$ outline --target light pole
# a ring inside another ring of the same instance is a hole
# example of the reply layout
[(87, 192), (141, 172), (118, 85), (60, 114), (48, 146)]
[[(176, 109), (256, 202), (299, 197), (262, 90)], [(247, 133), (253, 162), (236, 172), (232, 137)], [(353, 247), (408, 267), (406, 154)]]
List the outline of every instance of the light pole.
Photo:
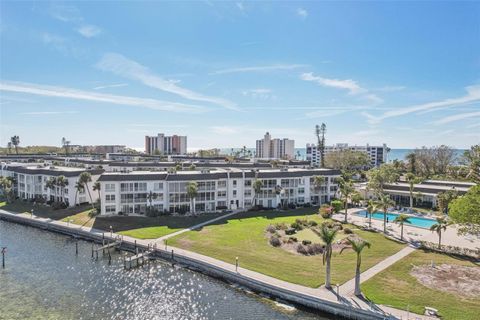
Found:
[(339, 284), (336, 284), (337, 294), (337, 300), (340, 300), (339, 288)]
[(237, 260), (240, 258), (236, 257), (236, 272), (238, 272), (239, 261)]
[(2, 267), (4, 270), (5, 266), (5, 256), (7, 248), (8, 247), (2, 247), (1, 254), (2, 252)]
[(110, 229), (111, 237), (113, 237), (113, 228), (110, 224), (110, 228), (109, 226)]
[(34, 211), (35, 210), (31, 209), (31, 218), (33, 218)]

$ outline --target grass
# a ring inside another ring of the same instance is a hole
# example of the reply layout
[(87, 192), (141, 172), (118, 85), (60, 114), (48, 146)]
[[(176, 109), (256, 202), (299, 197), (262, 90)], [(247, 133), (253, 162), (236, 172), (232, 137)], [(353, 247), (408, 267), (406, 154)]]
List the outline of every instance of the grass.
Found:
[[(299, 231), (294, 235), (292, 236), (296, 237), (299, 242), (300, 242), (304, 240), (308, 240), (312, 242), (313, 243), (324, 243), (321, 239), (315, 232), (308, 228), (302, 229), (304, 230)], [(347, 237), (347, 236), (349, 236), (341, 231), (339, 232), (338, 232), (336, 237), (336, 241), (338, 241)]]
[[(292, 223), (298, 218), (308, 218), (320, 223), (324, 220), (309, 207), (295, 210), (287, 211), (248, 212), (239, 214), (226, 220), (221, 220), (214, 224), (206, 226), (198, 230), (190, 231), (177, 236), (169, 240), (170, 245), (193, 251), (231, 263), (235, 262), (235, 257), (239, 257), (239, 262), (242, 267), (290, 282), (312, 287), (317, 287), (324, 283), (325, 273), (321, 255), (313, 256), (304, 256), (289, 252), (281, 248), (274, 248), (269, 244), (265, 235), (265, 229), (269, 224), (280, 223)], [(389, 256), (402, 249), (404, 245), (388, 239), (377, 233), (359, 230), (354, 230), (358, 235), (372, 243), (372, 247), (364, 251), (362, 261), (362, 270), (369, 268)], [(354, 277), (356, 258), (355, 254), (350, 250), (346, 250), (341, 255), (335, 252), (332, 259), (332, 277), (333, 283), (343, 283)]]
[(418, 314), (423, 314), (425, 306), (433, 307), (438, 310), (443, 319), (458, 319), (469, 320), (477, 319), (480, 312), (480, 297), (476, 299), (473, 298), (467, 299), (454, 294), (450, 294), (443, 291), (431, 289), (426, 287), (421, 284), (412, 276), (409, 273), (413, 266), (417, 265), (430, 264), (433, 260), (437, 265), (443, 263), (458, 265), (475, 266), (479, 265), (468, 260), (464, 260), (446, 255), (421, 250), (417, 250), (367, 281), (362, 284), (362, 291), (368, 298), (376, 303), (393, 306), (400, 309), (409, 310)]
[(196, 217), (186, 216), (161, 216), (156, 218), (137, 216), (98, 216), (91, 218), (88, 216), (91, 206), (87, 205), (56, 210), (48, 206), (39, 205), (33, 206), (31, 202), (17, 201), (7, 204), (0, 201), (0, 207), (6, 210), (19, 213), (29, 213), (33, 208), (35, 216), (68, 222), (109, 232), (111, 225), (114, 232), (140, 239), (154, 239), (209, 220), (219, 216), (219, 214), (203, 214)]

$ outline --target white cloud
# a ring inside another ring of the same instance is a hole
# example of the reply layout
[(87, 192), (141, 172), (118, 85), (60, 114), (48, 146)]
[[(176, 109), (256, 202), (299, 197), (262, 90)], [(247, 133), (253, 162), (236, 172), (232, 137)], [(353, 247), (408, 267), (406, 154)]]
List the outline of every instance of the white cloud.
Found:
[(433, 111), (440, 110), (445, 108), (462, 106), (462, 105), (471, 103), (476, 101), (480, 101), (480, 85), (466, 87), (467, 94), (458, 98), (453, 98), (437, 101), (395, 109), (387, 112), (379, 116), (374, 116), (367, 113), (362, 114), (367, 117), (370, 123), (378, 123), (385, 119), (401, 116), (407, 115), (413, 113), (417, 113), (427, 111)]
[(297, 8), (296, 12), (298, 16), (299, 16), (304, 19), (306, 19), (308, 15), (308, 11), (306, 9), (302, 8)]
[(86, 91), (63, 87), (41, 85), (35, 84), (4, 81), (5, 82), (0, 82), (0, 91), (13, 92), (52, 97), (65, 98), (90, 101), (110, 103), (120, 105), (124, 105), (148, 108), (156, 110), (178, 112), (199, 112), (207, 110), (203, 107), (199, 106), (153, 99), (107, 94)]
[(373, 91), (386, 92), (391, 92), (400, 91), (406, 89), (406, 87), (404, 86), (385, 86), (383, 87), (372, 89)]
[(78, 33), (83, 36), (87, 38), (90, 38), (95, 37), (101, 34), (102, 30), (98, 27), (93, 25), (81, 25), (77, 30)]
[(128, 86), (128, 84), (124, 83), (118, 83), (120, 84), (115, 84), (99, 86), (92, 88), (95, 90), (100, 90), (108, 88), (123, 87)]
[(104, 55), (102, 59), (97, 64), (98, 68), (104, 71), (108, 71), (120, 76), (130, 79), (139, 81), (148, 86), (167, 92), (172, 93), (187, 99), (192, 100), (212, 103), (233, 110), (238, 110), (236, 104), (228, 100), (222, 98), (207, 96), (184, 88), (177, 85), (177, 81), (166, 80), (159, 76), (154, 74), (147, 68), (142, 65), (119, 54), (113, 53), (109, 53)]
[(274, 71), (291, 70), (306, 67), (309, 65), (299, 64), (280, 64), (278, 65), (256, 66), (252, 66), (233, 68), (218, 70), (211, 73), (210, 72), (211, 75), (220, 74), (240, 73), (251, 72), (265, 72)]
[(367, 91), (360, 87), (356, 81), (350, 79), (344, 80), (326, 78), (318, 76), (314, 76), (312, 72), (308, 72), (310, 73), (305, 73), (301, 74), (300, 78), (305, 81), (312, 81), (322, 86), (331, 87), (335, 88), (348, 90), (350, 94), (357, 94)]
[(242, 95), (252, 97), (250, 98), (264, 100), (272, 99), (276, 99), (276, 95), (272, 94), (272, 90), (263, 88), (256, 88), (258, 89), (254, 89), (246, 90), (242, 91)]
[(24, 115), (52, 115), (69, 114), (73, 114), (80, 113), (77, 111), (41, 111), (39, 112), (24, 112), (19, 114)]
[(478, 112), (474, 112), (464, 113), (448, 116), (434, 122), (434, 124), (438, 125), (445, 124), (452, 122), (461, 120), (466, 119), (471, 119), (475, 118), (480, 117), (480, 111), (476, 111)]
[(78, 9), (74, 6), (67, 5), (54, 4), (50, 7), (49, 11), (49, 14), (54, 18), (63, 22), (79, 22), (83, 20), (83, 18), (80, 13)]

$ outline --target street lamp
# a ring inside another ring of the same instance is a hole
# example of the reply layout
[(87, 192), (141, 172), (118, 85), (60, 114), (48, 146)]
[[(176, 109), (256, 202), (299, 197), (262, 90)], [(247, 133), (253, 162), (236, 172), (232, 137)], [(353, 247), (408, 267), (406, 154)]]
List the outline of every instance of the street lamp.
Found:
[(114, 227), (110, 226), (111, 237), (113, 237), (113, 228)]
[(35, 210), (31, 209), (31, 218), (33, 218), (34, 211)]
[(236, 272), (238, 272), (238, 268), (239, 264), (238, 259), (240, 258), (236, 257)]

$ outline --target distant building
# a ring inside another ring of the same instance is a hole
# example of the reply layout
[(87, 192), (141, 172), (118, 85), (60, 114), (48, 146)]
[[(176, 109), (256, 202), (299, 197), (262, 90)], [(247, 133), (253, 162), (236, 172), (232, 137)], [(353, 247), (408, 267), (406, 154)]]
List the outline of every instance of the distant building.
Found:
[[(346, 143), (339, 143), (332, 146), (325, 146), (325, 156), (329, 153), (337, 151), (348, 150), (366, 153), (370, 160), (370, 165), (373, 167), (377, 167), (382, 164), (387, 162), (388, 147), (385, 143), (381, 146), (371, 146), (368, 144), (364, 146), (350, 146)], [(310, 162), (312, 166), (316, 167), (320, 165), (321, 161), (321, 156), (316, 144), (306, 144), (306, 160)]]
[(265, 159), (294, 159), (295, 150), (294, 149), (294, 140), (288, 139), (287, 138), (281, 139), (272, 139), (268, 131), (262, 140), (256, 140), (256, 158)]
[(88, 145), (84, 146), (80, 145), (70, 145), (69, 144), (68, 149), (70, 153), (95, 153), (99, 154), (116, 153), (121, 153), (125, 151), (125, 145), (92, 145), (88, 146)]
[(187, 150), (187, 137), (175, 135), (171, 136), (167, 136), (160, 132), (157, 136), (145, 136), (145, 152), (151, 155), (155, 154), (170, 155), (181, 155), (186, 154)]

